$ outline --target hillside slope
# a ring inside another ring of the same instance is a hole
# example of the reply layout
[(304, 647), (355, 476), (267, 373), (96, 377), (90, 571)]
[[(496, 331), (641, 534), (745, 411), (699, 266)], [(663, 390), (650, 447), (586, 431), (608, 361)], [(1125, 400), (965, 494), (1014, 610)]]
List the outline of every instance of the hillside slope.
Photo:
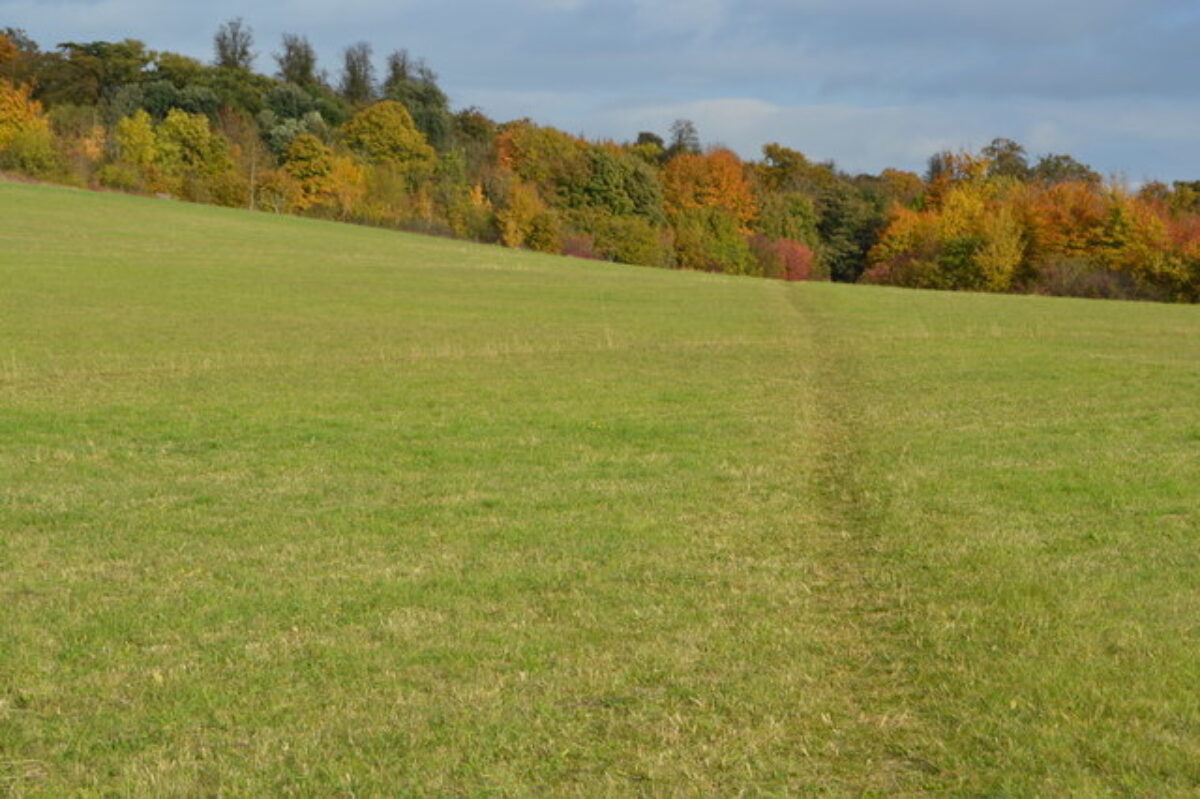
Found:
[(305, 220), (0, 182), (0, 786), (17, 794), (719, 794), (799, 791), (1193, 795), (1200, 787), (1200, 495), (1200, 312), (1183, 307), (807, 285), (613, 266)]

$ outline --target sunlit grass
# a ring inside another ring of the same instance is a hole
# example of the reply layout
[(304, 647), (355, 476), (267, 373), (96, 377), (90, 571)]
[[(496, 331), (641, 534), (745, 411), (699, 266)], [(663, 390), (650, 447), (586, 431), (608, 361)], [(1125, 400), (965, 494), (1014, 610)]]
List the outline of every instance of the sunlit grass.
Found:
[(735, 794), (739, 793), (1194, 794), (1200, 787), (1200, 316), (1195, 308), (809, 286), (595, 264), (331, 224), (41, 187), (0, 184), (0, 794), (39, 795)]

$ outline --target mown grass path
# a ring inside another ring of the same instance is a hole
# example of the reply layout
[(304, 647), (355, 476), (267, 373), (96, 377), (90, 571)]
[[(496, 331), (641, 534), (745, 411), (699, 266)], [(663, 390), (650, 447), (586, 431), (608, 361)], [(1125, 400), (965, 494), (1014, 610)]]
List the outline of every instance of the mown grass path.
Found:
[(1197, 515), (1200, 333), (1197, 309), (807, 286), (592, 264), (330, 224), (49, 188), (0, 184), (0, 791), (21, 795), (429, 795), (1044, 794), (1191, 794), (1200, 784)]

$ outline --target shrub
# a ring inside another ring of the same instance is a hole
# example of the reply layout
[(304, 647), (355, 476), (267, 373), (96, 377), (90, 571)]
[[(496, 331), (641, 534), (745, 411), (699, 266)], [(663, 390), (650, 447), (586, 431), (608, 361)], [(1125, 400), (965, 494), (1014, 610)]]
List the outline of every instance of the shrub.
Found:
[(106, 187), (123, 191), (136, 191), (140, 189), (142, 184), (141, 174), (137, 168), (128, 164), (118, 162), (104, 165), (97, 170), (95, 177), (99, 184)]
[(1035, 293), (1051, 296), (1062, 296), (1101, 299), (1165, 299), (1160, 294), (1139, 286), (1130, 274), (1110, 269), (1084, 257), (1061, 256), (1049, 259), (1037, 269), (1035, 279), (1031, 287)]
[(34, 126), (20, 129), (8, 139), (7, 145), (0, 153), (0, 169), (16, 171), (35, 177), (43, 178), (64, 176), (66, 164), (58, 150), (53, 136), (48, 127), (42, 126)]
[(816, 256), (812, 248), (803, 243), (787, 239), (772, 239), (759, 233), (750, 237), (748, 242), (758, 267), (757, 273), (763, 276), (791, 281), (806, 281), (819, 279)]
[(758, 266), (745, 238), (739, 230), (738, 220), (731, 214), (715, 208), (693, 208), (674, 214), (675, 252), (679, 268), (734, 274), (756, 274)]
[(256, 207), (276, 213), (288, 213), (303, 206), (303, 188), (293, 176), (283, 169), (266, 170), (259, 175), (255, 191)]
[(562, 248), (562, 254), (573, 257), (595, 260), (603, 260), (603, 255), (597, 247), (593, 237), (585, 233), (573, 233), (563, 237)]
[(672, 249), (665, 237), (665, 231), (643, 216), (612, 216), (599, 209), (583, 209), (572, 213), (570, 219), (572, 228), (575, 232), (586, 234), (592, 238), (599, 257), (622, 263), (651, 266), (670, 266), (673, 261)]

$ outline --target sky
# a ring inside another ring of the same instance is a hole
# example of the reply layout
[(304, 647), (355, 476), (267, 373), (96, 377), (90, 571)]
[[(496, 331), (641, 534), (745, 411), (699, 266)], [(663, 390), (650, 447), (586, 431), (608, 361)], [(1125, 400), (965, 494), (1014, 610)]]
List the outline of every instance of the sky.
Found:
[(330, 75), (337, 76), (343, 47), (364, 40), (372, 45), (379, 68), (390, 51), (403, 48), (428, 61), (455, 108), (477, 106), (497, 121), (525, 117), (591, 138), (631, 140), (643, 129), (665, 135), (673, 119), (693, 119), (704, 143), (729, 146), (747, 158), (759, 157), (762, 143), (778, 142), (852, 172), (876, 172), (888, 166), (921, 172), (930, 154), (945, 149), (980, 149), (997, 136), (1019, 140), (1032, 155), (1068, 152), (1099, 171), (1129, 181), (1200, 180), (1200, 0), (721, 0), (259, 0), (253, 3), (217, 0), (0, 0), (0, 27), (21, 27), (46, 50), (59, 42), (139, 38), (150, 46), (210, 60), (212, 34), (223, 20), (241, 16), (254, 31), (257, 70), (271, 73), (282, 33), (308, 35)]

